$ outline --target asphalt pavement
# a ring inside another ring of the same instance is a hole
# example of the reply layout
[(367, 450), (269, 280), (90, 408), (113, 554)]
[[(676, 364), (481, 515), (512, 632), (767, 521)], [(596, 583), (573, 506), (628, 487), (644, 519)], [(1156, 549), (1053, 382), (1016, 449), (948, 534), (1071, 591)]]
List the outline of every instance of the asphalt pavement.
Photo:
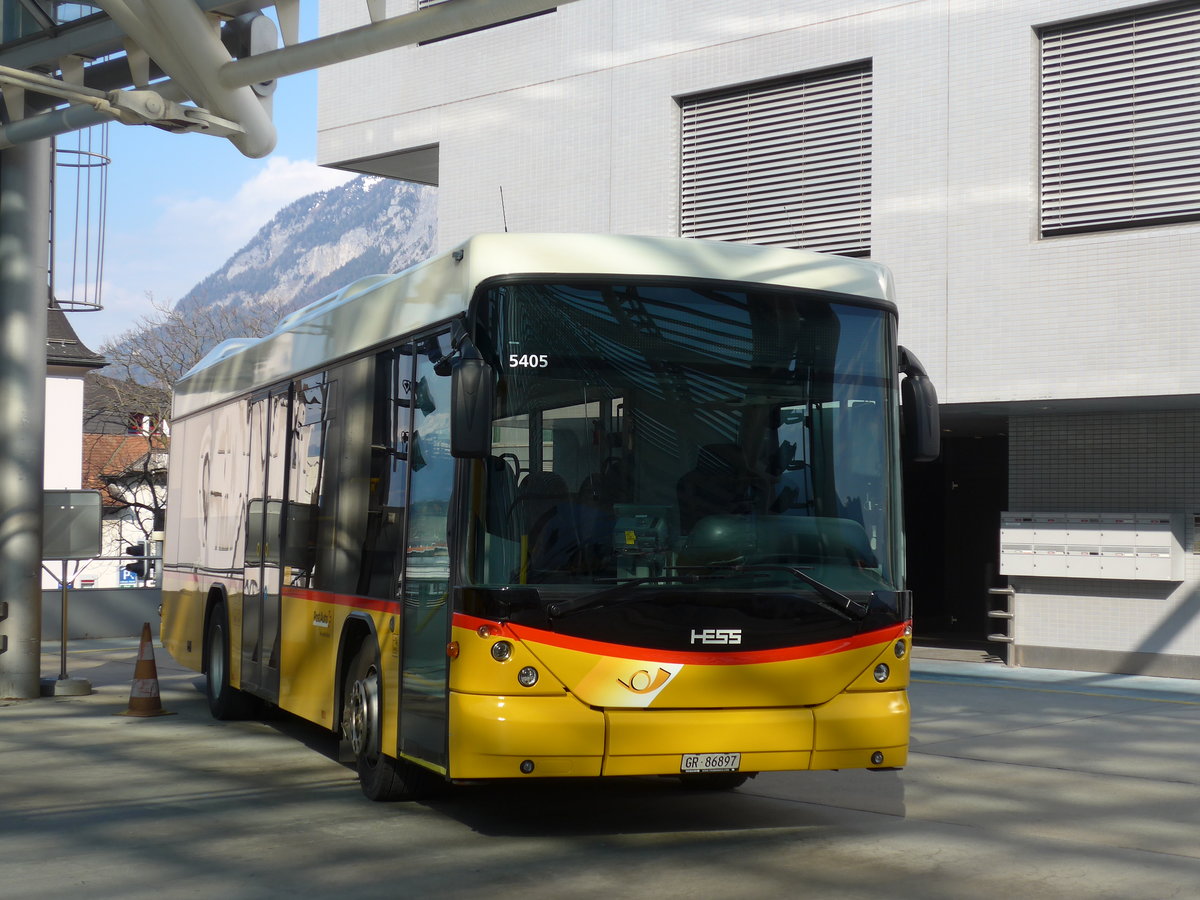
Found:
[[(962, 898), (976, 895), (1030, 898), (1190, 898), (1200, 895), (1200, 681), (1007, 668), (996, 663), (915, 658), (910, 766), (899, 772), (768, 773), (727, 794), (684, 790), (672, 778), (461, 785), (424, 804), (373, 804), (363, 798), (333, 736), (283, 714), (262, 722), (216, 722), (208, 716), (200, 679), (155, 647), (156, 675), (166, 716), (126, 717), (139, 643), (135, 638), (71, 643), (66, 657), (69, 676), (92, 682), (91, 694), (0, 702), (0, 896), (18, 898), (307, 897), (666, 898)], [(59, 645), (44, 644), (43, 674), (52, 678), (60, 671)]]

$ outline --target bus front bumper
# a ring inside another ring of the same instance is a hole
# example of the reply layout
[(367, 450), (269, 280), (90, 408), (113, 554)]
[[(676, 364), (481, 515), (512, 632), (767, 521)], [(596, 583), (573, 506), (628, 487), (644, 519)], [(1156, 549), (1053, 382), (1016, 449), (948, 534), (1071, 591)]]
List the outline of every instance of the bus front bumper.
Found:
[(892, 768), (906, 765), (910, 715), (906, 690), (844, 693), (816, 708), (696, 709), (595, 709), (579, 703), (573, 696), (499, 696), (450, 693), (450, 777), (457, 780), (532, 777), (578, 777), (680, 774), (684, 755), (740, 753), (740, 771), (752, 772), (852, 768)]

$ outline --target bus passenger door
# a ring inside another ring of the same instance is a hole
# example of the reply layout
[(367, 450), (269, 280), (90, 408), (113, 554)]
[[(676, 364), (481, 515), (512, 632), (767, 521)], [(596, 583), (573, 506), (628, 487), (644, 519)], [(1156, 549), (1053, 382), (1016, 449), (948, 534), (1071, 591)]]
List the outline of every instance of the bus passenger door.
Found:
[(410, 482), (402, 590), (402, 642), (399, 729), (400, 752), (444, 767), (447, 763), (448, 644), (450, 632), (448, 520), (455, 468), (449, 441), (450, 377), (434, 372), (434, 362), (450, 349), (448, 333), (417, 340), (413, 356), (400, 356), (401, 366), (414, 365), (414, 376), (399, 378), (397, 399), (410, 410), (412, 426), (407, 445)]
[(249, 476), (247, 493), (246, 546), (243, 601), (241, 686), (271, 700), (278, 700), (279, 682), (280, 593), (283, 514), (287, 469), (286, 455), (290, 390), (284, 387), (252, 399), (248, 409), (249, 425)]

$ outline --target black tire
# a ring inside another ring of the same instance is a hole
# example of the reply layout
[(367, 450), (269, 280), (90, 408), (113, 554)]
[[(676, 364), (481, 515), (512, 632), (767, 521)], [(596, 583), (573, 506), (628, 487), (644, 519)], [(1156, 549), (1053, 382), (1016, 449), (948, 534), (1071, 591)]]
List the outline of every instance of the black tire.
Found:
[(440, 775), (418, 765), (386, 755), (380, 751), (380, 731), (383, 701), (378, 655), (370, 643), (363, 643), (345, 672), (342, 698), (342, 734), (354, 754), (357, 773), (363, 794), (372, 801), (416, 800), (431, 796), (445, 783)]
[(255, 698), (230, 685), (230, 654), (227, 612), (224, 603), (219, 603), (211, 611), (205, 643), (205, 654), (206, 694), (211, 715), (218, 720), (232, 720), (252, 717), (256, 708)]
[(733, 790), (739, 787), (752, 777), (752, 773), (732, 772), (722, 772), (718, 773), (692, 773), (679, 775), (683, 787), (696, 790), (723, 791)]

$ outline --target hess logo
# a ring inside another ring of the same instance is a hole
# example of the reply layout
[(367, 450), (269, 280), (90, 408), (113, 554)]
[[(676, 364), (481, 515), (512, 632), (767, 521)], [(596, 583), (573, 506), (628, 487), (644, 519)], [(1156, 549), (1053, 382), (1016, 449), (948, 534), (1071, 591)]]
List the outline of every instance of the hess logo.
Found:
[(691, 634), (691, 643), (707, 645), (740, 645), (742, 641), (742, 629), (706, 629), (700, 630), (692, 629)]

